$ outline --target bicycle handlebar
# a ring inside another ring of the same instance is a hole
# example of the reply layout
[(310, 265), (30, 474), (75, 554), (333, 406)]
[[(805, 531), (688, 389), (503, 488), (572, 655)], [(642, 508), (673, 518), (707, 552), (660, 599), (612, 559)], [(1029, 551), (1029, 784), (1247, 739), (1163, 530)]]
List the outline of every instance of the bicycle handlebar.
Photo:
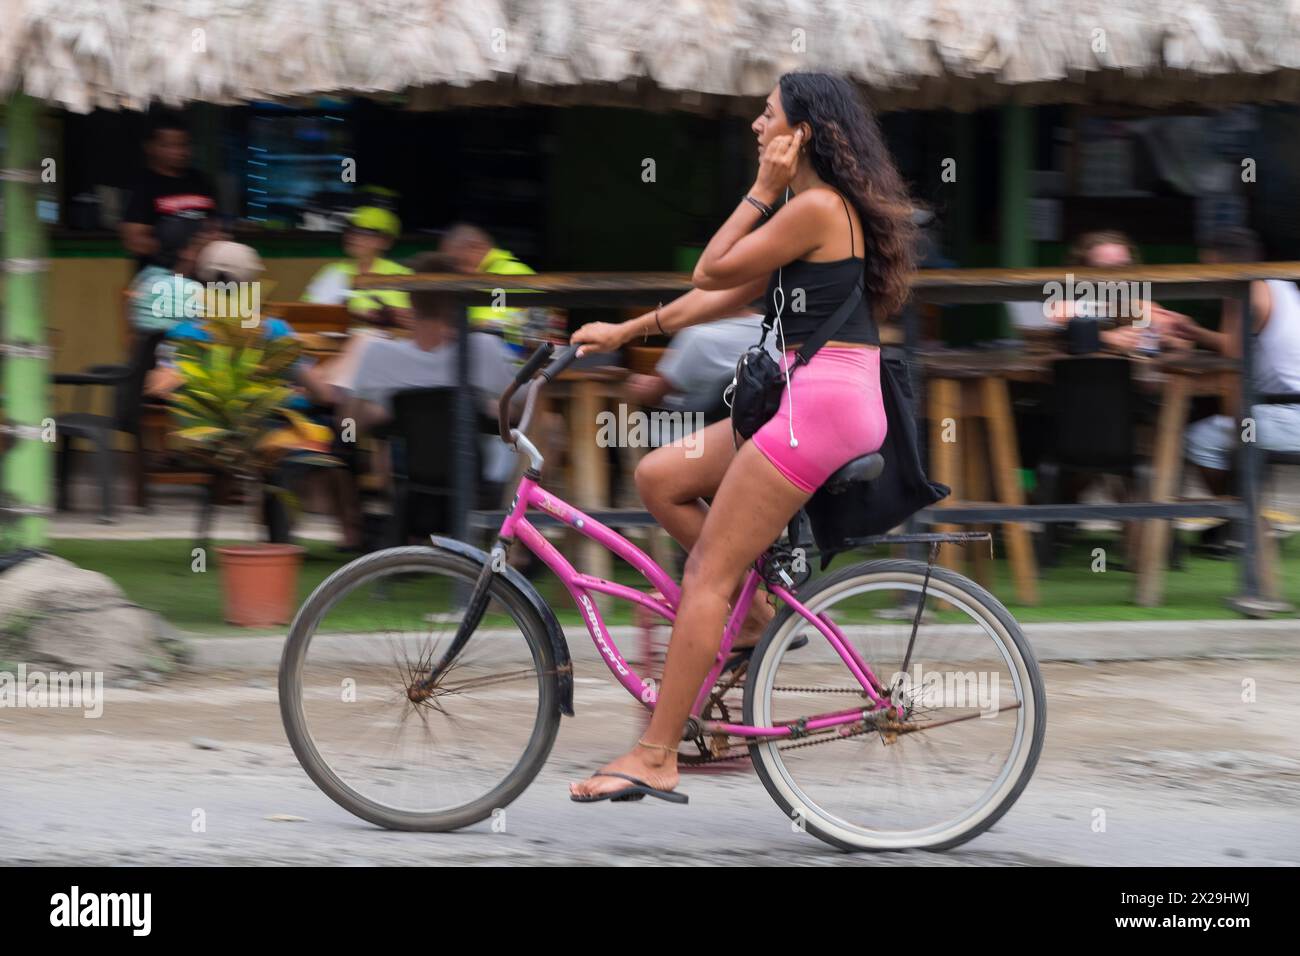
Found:
[(549, 382), (565, 370), (577, 357), (579, 346), (569, 345), (560, 350), (549, 367), (540, 374)]
[(548, 342), (542, 344), (519, 370), (515, 377), (514, 382), (515, 386), (521, 386), (533, 377), (542, 364), (550, 357), (554, 350), (553, 344)]
[[(552, 380), (567, 368), (577, 358), (578, 346), (572, 345), (564, 347), (556, 354), (554, 345), (550, 343), (543, 343), (521, 368), (500, 398), (498, 408), (499, 433), (503, 441), (508, 444), (512, 443), (509, 415), (510, 402), (517, 390), (538, 374), (538, 369), (555, 353), (555, 358), (548, 367), (541, 371), (541, 377), (548, 382)], [(520, 426), (525, 428), (526, 422), (521, 420)]]

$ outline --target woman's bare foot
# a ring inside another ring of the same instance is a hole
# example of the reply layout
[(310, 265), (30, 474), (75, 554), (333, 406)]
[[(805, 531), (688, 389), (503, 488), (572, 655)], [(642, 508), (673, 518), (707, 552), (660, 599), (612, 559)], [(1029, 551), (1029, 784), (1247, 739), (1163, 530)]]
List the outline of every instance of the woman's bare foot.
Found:
[[(602, 767), (600, 772), (611, 771), (627, 774), (637, 778), (658, 789), (674, 790), (679, 783), (676, 755), (663, 750), (637, 746), (627, 753)], [(627, 788), (630, 784), (624, 779), (596, 774), (581, 782), (569, 784), (571, 795), (590, 797)]]

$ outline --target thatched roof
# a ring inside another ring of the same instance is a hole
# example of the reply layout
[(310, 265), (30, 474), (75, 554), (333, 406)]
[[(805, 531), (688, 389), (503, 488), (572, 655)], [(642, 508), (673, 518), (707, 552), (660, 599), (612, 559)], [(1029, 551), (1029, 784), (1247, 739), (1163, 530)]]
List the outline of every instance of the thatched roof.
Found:
[(141, 107), (152, 101), (286, 99), (326, 92), (408, 95), (416, 108), (495, 103), (620, 103), (693, 109), (750, 108), (786, 69), (840, 70), (864, 84), (884, 108), (950, 106), (967, 109), (1012, 97), (1029, 103), (1105, 99), (1151, 104), (1300, 98), (1300, 0), (242, 0), (0, 0), (0, 92), (15, 88), (78, 111), (97, 107)]

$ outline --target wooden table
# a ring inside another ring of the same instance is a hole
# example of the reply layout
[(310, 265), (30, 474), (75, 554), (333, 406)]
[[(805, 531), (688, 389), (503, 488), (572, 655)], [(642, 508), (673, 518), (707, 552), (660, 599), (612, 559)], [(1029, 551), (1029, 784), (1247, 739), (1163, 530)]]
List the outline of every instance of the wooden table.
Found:
[[(568, 369), (543, 391), (538, 411), (560, 411), (567, 425), (567, 448), (542, 449), (550, 453), (553, 468), (559, 464), (559, 451), (567, 452), (564, 485), (577, 507), (603, 509), (610, 507), (608, 455), (597, 444), (599, 413), (622, 401), (628, 402), (621, 385), (630, 370), (620, 367), (606, 366), (592, 369)], [(297, 335), (304, 353), (324, 361), (337, 357), (343, 350), (350, 337), (331, 330), (302, 332)], [(607, 552), (602, 550), (603, 558), (597, 558), (594, 552), (588, 553), (594, 563), (609, 564)], [(396, 337), (405, 337), (408, 333), (400, 329), (391, 330)]]
[[(1236, 300), (1247, 315), (1250, 308), (1250, 283), (1259, 280), (1300, 281), (1300, 262), (1251, 262), (1235, 264), (1138, 265), (1119, 268), (1056, 267), (1046, 268), (922, 270), (913, 277), (912, 287), (916, 303), (939, 304), (1044, 301), (1050, 290), (1073, 288), (1076, 292), (1085, 284), (1137, 283), (1141, 298), (1162, 302), (1195, 299)], [(1236, 471), (1239, 497), (1198, 502), (1134, 502), (1111, 510), (1117, 517), (1167, 520), (1179, 516), (1217, 516), (1244, 520), (1244, 546), (1240, 563), (1240, 590), (1228, 602), (1246, 616), (1259, 617), (1295, 609), (1267, 595), (1275, 564), (1270, 558), (1270, 542), (1259, 516), (1259, 485), (1264, 456), (1254, 442), (1241, 445)], [(1254, 390), (1255, 337), (1252, 323), (1244, 321), (1240, 324), (1238, 394), (1240, 407), (1247, 409), (1256, 404)], [(914, 307), (905, 311), (908, 348), (913, 351), (919, 343)], [(1002, 516), (1036, 521), (1035, 508), (1023, 508)], [(989, 512), (979, 508), (963, 517), (976, 520)], [(1037, 514), (1046, 510), (1060, 517), (1063, 510), (1045, 505)], [(1075, 513), (1084, 514), (1089, 506), (1074, 506)]]
[[(600, 427), (598, 416), (602, 411), (611, 410), (616, 414), (618, 403), (629, 404), (622, 384), (628, 373), (627, 369), (616, 367), (603, 367), (591, 369), (569, 369), (545, 387), (540, 398), (538, 412), (552, 411), (564, 419), (567, 444), (563, 482), (566, 494), (573, 505), (584, 511), (605, 510), (611, 507), (609, 458), (607, 448), (597, 443)], [(609, 551), (584, 536), (576, 535), (577, 570), (608, 579), (613, 573), (613, 558)], [(559, 449), (542, 447), (552, 469), (556, 466)], [(535, 428), (543, 423), (540, 414), (532, 420)]]
[[(1238, 376), (1236, 360), (1208, 352), (1165, 353), (1156, 358), (1138, 360), (1137, 381), (1160, 387), (1160, 404), (1152, 460), (1152, 484), (1150, 499), (1156, 502), (1171, 502), (1178, 500), (1182, 482), (1186, 427), (1191, 397), (1195, 395), (1231, 396), (1233, 380)], [(1158, 606), (1162, 600), (1171, 529), (1169, 520), (1152, 519), (1144, 522), (1139, 545), (1135, 601), (1141, 606)], [(1266, 580), (1261, 582), (1267, 595), (1270, 589)]]
[[(967, 501), (988, 501), (990, 474), (996, 502), (1017, 507), (1025, 503), (1020, 474), (1021, 463), (1007, 382), (1011, 374), (1041, 372), (1044, 363), (1025, 350), (954, 350), (920, 355), (920, 366), (927, 380), (927, 400), (931, 439), (929, 445), (931, 478), (952, 488), (952, 495), (937, 506), (939, 510)], [(1008, 522), (1003, 525), (1016, 594), (1021, 603), (1032, 605), (1038, 602), (1037, 569), (1030, 533), (1022, 522)], [(977, 580), (989, 585), (991, 573), (983, 546), (974, 544), (970, 551)], [(961, 561), (957, 545), (945, 545), (940, 552), (940, 562), (960, 571)], [(938, 525), (940, 530), (959, 530), (953, 525)]]
[(358, 318), (352, 315), (344, 305), (331, 305), (291, 301), (267, 302), (263, 310), (265, 315), (277, 317), (289, 324), (296, 333), (347, 332), (350, 327), (361, 322)]
[(350, 337), (345, 333), (306, 332), (295, 335), (304, 354), (321, 361), (337, 357), (343, 350)]
[[(1300, 262), (1268, 262), (1227, 265), (1185, 264), (1096, 269), (1079, 267), (923, 270), (912, 276), (913, 304), (903, 311), (904, 349), (914, 356), (920, 343), (917, 306), (1045, 300), (1050, 285), (1085, 283), (1142, 283), (1141, 297), (1158, 301), (1189, 299), (1232, 299), (1249, 308), (1249, 282), (1268, 279), (1300, 281)], [(666, 302), (692, 289), (691, 277), (683, 273), (557, 273), (528, 276), (531, 305), (624, 308)], [(1241, 590), (1234, 603), (1244, 614), (1259, 615), (1276, 610), (1260, 602), (1259, 538), (1257, 526), (1260, 455), (1253, 445), (1245, 446), (1241, 459), (1240, 499), (1211, 506), (1192, 504), (1128, 503), (1112, 510), (1125, 519), (1201, 515), (1248, 517), (1241, 571)], [(353, 282), (356, 289), (435, 290), (454, 296), (461, 305), (458, 327), (469, 331), (468, 307), (492, 304), (492, 292), (499, 284), (499, 277), (479, 275), (425, 274), (398, 276), (360, 276)], [(468, 395), (457, 408), (456, 444), (458, 513), (468, 513), (473, 490), (469, 466), (475, 418)], [(1046, 514), (1062, 515), (1062, 509), (1004, 506), (990, 519), (990, 509), (972, 509), (964, 515), (954, 508), (953, 521), (1046, 521)], [(1244, 407), (1253, 405), (1251, 323), (1242, 322), (1241, 387)], [(463, 338), (459, 361), (462, 375), (468, 376), (468, 345)], [(1089, 506), (1074, 506), (1070, 518), (1087, 513)], [(915, 520), (931, 520), (925, 513)]]
[(658, 364), (668, 348), (661, 346), (640, 345), (624, 348), (624, 356), (627, 368), (631, 373), (651, 375), (655, 373)]
[[(927, 396), (931, 431), (930, 460), (932, 478), (950, 486), (954, 493), (936, 509), (986, 500), (991, 474), (995, 503), (1016, 506), (1025, 504), (1019, 474), (1021, 465), (1006, 381), (1049, 381), (1052, 362), (1071, 356), (1058, 350), (1030, 349), (948, 350), (923, 353), (919, 361), (928, 381)], [(1160, 392), (1160, 407), (1152, 459), (1151, 502), (1168, 503), (1179, 500), (1188, 410), (1193, 395), (1235, 395), (1237, 361), (1211, 352), (1164, 352), (1155, 357), (1125, 356), (1133, 363), (1135, 384)], [(1139, 605), (1154, 606), (1161, 602), (1169, 543), (1169, 519), (1143, 520), (1138, 550), (1135, 598)], [(1009, 558), (1018, 599), (1032, 605), (1037, 599), (1037, 567), (1026, 529), (1020, 521), (1004, 523)], [(953, 548), (944, 547), (943, 563), (959, 568), (960, 556)], [(972, 550), (978, 580), (988, 576), (980, 551)], [(1266, 592), (1276, 589), (1276, 581), (1265, 580)], [(969, 451), (987, 447), (987, 458)], [(989, 471), (980, 466), (988, 460)]]

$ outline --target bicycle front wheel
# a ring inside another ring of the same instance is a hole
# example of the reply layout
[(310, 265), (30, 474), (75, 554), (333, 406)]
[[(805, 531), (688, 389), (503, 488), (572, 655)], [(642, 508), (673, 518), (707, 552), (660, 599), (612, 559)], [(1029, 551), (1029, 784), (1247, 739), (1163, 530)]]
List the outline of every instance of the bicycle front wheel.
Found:
[(551, 750), (559, 725), (559, 693), (553, 652), (543, 622), (524, 594), (501, 575), (492, 575), (487, 608), (467, 644), (431, 685), (428, 679), (452, 642), (481, 565), (463, 556), (427, 547), (400, 547), (371, 554), (341, 568), (321, 584), (297, 614), (286, 643), (279, 676), (281, 712), (288, 738), (304, 770), (329, 797), (357, 816), (388, 829), (448, 831), (480, 821), (512, 802), (536, 776)]
[[(872, 718), (873, 702), (827, 640), (811, 623), (788, 608), (774, 620), (755, 652), (745, 693), (745, 723), (761, 727), (792, 726), (800, 729), (795, 738), (757, 742), (749, 746), (756, 769), (767, 790), (797, 826), (834, 845), (849, 850), (948, 849), (985, 831), (1010, 808), (1030, 779), (1042, 747), (1045, 730), (1045, 697), (1040, 673), (1028, 643), (1011, 614), (985, 589), (946, 568), (933, 567), (926, 590), (925, 610), (913, 639), (913, 622), (926, 576), (926, 565), (915, 561), (883, 560), (859, 564), (823, 578), (801, 600), (810, 611), (829, 620), (879, 680), (886, 696), (904, 708), (901, 719)], [(802, 729), (821, 715), (856, 713), (861, 719), (813, 731)], [(790, 644), (801, 635), (809, 637), (809, 646), (790, 651)]]

